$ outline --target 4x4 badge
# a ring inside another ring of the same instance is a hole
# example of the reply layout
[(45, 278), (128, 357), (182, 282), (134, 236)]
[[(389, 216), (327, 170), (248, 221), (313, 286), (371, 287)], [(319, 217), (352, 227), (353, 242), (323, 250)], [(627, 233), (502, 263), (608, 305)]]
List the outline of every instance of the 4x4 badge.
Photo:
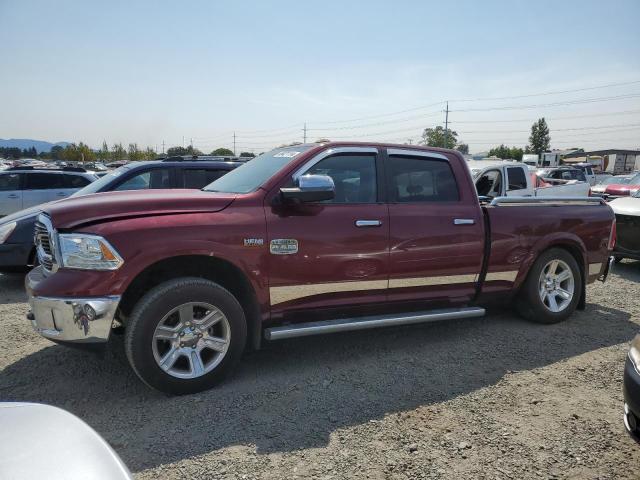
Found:
[(270, 243), (270, 253), (280, 255), (294, 254), (298, 252), (298, 241), (295, 239), (273, 239)]

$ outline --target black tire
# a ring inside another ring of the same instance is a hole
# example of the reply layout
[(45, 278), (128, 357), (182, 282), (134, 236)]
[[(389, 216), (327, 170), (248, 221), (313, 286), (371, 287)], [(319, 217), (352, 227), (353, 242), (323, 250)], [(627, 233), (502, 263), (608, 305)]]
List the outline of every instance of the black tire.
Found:
[[(186, 277), (167, 281), (153, 288), (138, 301), (131, 314), (125, 328), (125, 351), (130, 364), (141, 380), (151, 387), (165, 393), (179, 395), (199, 392), (213, 387), (231, 372), (242, 356), (246, 341), (247, 329), (244, 311), (234, 296), (223, 287), (211, 281), (202, 278)], [(188, 302), (204, 302), (212, 305), (225, 315), (229, 327), (230, 335), (228, 347), (221, 361), (210, 371), (196, 378), (182, 379), (171, 375), (160, 368), (153, 354), (154, 333), (161, 320), (175, 308)]]
[(621, 262), (622, 261), (624, 257), (620, 256), (615, 256), (614, 258), (614, 262), (617, 264)]
[[(516, 306), (521, 316), (530, 321), (543, 324), (551, 324), (563, 321), (573, 313), (578, 305), (583, 288), (583, 279), (578, 265), (574, 257), (567, 251), (561, 248), (551, 248), (540, 255), (532, 267), (516, 301)], [(540, 294), (540, 276), (547, 264), (554, 260), (560, 260), (568, 266), (573, 276), (574, 283), (573, 296), (570, 302), (562, 311), (556, 312), (551, 311), (542, 300)]]

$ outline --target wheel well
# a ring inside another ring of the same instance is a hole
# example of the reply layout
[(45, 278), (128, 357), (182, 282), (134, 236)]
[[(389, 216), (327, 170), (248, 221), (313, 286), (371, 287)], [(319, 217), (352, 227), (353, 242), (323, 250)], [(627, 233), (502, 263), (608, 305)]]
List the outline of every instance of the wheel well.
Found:
[(249, 346), (257, 349), (260, 345), (261, 333), (261, 318), (259, 305), (253, 288), (249, 281), (240, 269), (229, 262), (219, 258), (200, 255), (191, 255), (168, 258), (151, 265), (141, 272), (136, 277), (127, 288), (122, 297), (119, 307), (120, 317), (126, 329), (126, 320), (136, 304), (144, 294), (154, 287), (168, 280), (181, 277), (200, 277), (216, 282), (234, 295), (244, 310), (247, 325)]
[(586, 306), (586, 283), (587, 279), (585, 273), (585, 266), (583, 254), (577, 246), (570, 244), (562, 243), (554, 244), (549, 246), (547, 250), (551, 248), (560, 248), (565, 250), (573, 256), (577, 263), (579, 268), (582, 280), (582, 289), (580, 299), (577, 306), (578, 310), (584, 310)]

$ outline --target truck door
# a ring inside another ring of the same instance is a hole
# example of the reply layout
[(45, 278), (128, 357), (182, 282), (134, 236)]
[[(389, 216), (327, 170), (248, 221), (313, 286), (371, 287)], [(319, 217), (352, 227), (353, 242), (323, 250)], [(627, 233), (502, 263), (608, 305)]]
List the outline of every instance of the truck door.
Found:
[(444, 154), (402, 149), (389, 149), (385, 167), (389, 200), (390, 236), (390, 276), (388, 297), (390, 301), (421, 301), (434, 305), (440, 301), (446, 304), (450, 301), (464, 303), (474, 294), (482, 264), (484, 241), (484, 230), (482, 214), (476, 194), (468, 178), (469, 174), (462, 162), (453, 162)]
[(5, 173), (0, 174), (0, 217), (8, 215), (20, 210), (23, 208), (22, 201), (22, 197), (21, 174), (4, 172)]
[(381, 196), (380, 160), (377, 148), (363, 147), (338, 147), (319, 153), (278, 187), (293, 186), (298, 177), (307, 174), (329, 175), (335, 183), (335, 198), (329, 201), (296, 205), (272, 205), (271, 201), (277, 194), (278, 189), (267, 197), (265, 208), (267, 224), (269, 256), (270, 300), (273, 315), (278, 315), (292, 310), (364, 304), (385, 301), (388, 282), (388, 252), (389, 228), (388, 209)]

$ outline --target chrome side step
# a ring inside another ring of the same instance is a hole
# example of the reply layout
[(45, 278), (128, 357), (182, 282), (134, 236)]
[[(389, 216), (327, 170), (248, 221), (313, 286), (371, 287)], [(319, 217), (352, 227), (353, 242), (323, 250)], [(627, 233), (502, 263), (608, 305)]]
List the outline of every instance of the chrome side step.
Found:
[(485, 309), (478, 307), (458, 308), (446, 309), (418, 312), (414, 312), (392, 315), (380, 315), (303, 323), (274, 327), (265, 329), (264, 336), (266, 340), (276, 340), (337, 332), (368, 329), (398, 325), (404, 325), (454, 319), (470, 318), (484, 316)]

